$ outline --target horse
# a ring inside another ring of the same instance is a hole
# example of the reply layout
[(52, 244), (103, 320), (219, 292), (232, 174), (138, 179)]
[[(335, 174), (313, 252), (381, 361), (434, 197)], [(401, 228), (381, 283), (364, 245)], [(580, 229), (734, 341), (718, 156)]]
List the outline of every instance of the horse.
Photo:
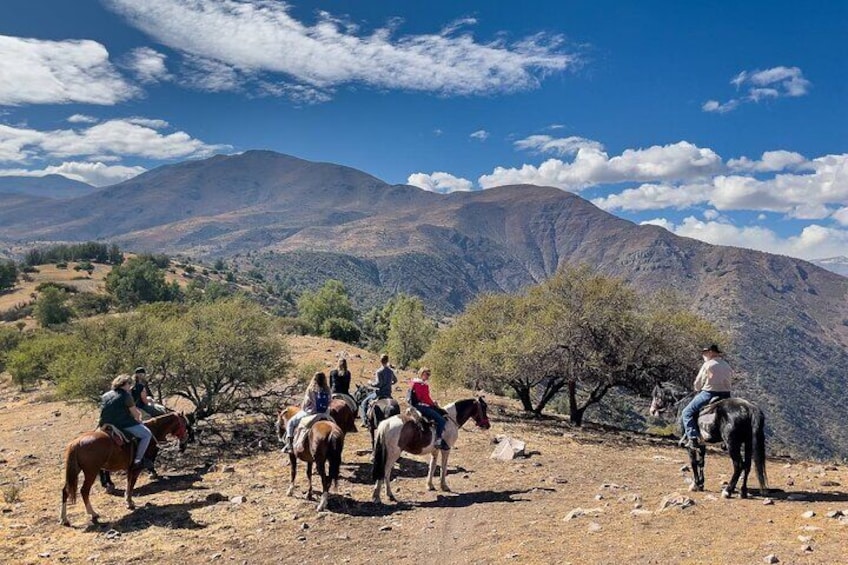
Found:
[[(730, 398), (711, 402), (697, 417), (702, 440), (708, 443), (725, 443), (733, 464), (733, 472), (730, 482), (722, 491), (722, 497), (729, 498), (733, 496), (741, 474), (742, 482), (740, 493), (741, 498), (748, 498), (748, 478), (751, 468), (752, 458), (755, 465), (761, 495), (766, 494), (769, 488), (766, 471), (765, 438), (765, 418), (761, 409), (751, 402), (740, 398)], [(682, 411), (696, 393), (671, 385), (658, 384), (653, 390), (650, 410), (651, 416), (657, 416), (670, 406), (678, 405), (677, 418), (680, 423)], [(706, 447), (702, 444), (698, 449), (689, 448), (690, 465), (693, 473), (693, 482), (690, 486), (690, 491), (704, 491), (704, 471)]]
[[(373, 454), (372, 478), (375, 482), (372, 498), (375, 503), (381, 503), (380, 496), (381, 483), (385, 482), (386, 494), (390, 501), (396, 502), (390, 486), (392, 469), (403, 451), (418, 455), (431, 454), (427, 481), (428, 490), (435, 490), (433, 479), (437, 462), (437, 451), (441, 454), (440, 485), (441, 491), (450, 492), (446, 479), (446, 474), (449, 451), (435, 448), (435, 434), (433, 428), (423, 429), (414, 419), (406, 418), (396, 415), (381, 422), (377, 430)], [(446, 426), (442, 437), (452, 449), (457, 440), (459, 430), (468, 419), (473, 419), (476, 425), (483, 429), (489, 429), (490, 425), (487, 414), (487, 404), (481, 396), (455, 402), (446, 406)]]
[[(187, 441), (179, 443), (179, 452), (181, 453), (185, 451), (187, 444), (194, 443), (196, 439), (194, 430), (195, 416), (193, 413), (186, 414), (179, 412), (178, 414), (183, 418), (187, 433)], [(115, 492), (115, 486), (111, 479), (111, 472), (102, 468), (99, 472), (99, 479), (102, 486), (109, 495)], [(164, 442), (170, 432), (163, 429), (159, 435), (153, 433), (157, 443)], [(154, 467), (150, 471), (151, 478), (155, 479), (160, 478)], [(154, 457), (149, 457), (155, 464), (155, 454)], [(145, 425), (150, 420), (144, 420)], [(169, 410), (168, 414), (175, 413)]]
[[(338, 489), (338, 480), (340, 472), (345, 433), (342, 428), (331, 419), (315, 421), (307, 430), (303, 438), (295, 438), (294, 449), (289, 454), (291, 470), (291, 482), (287, 492), (287, 496), (293, 496), (297, 467), (297, 459), (304, 461), (307, 465), (306, 471), (308, 483), (307, 500), (314, 500), (312, 477), (313, 463), (316, 467), (322, 482), (322, 495), (316, 510), (320, 512), (327, 508), (330, 486), (334, 485)], [(292, 417), (300, 411), (300, 406), (288, 406), (281, 411), (277, 423), (277, 433), (281, 440), (285, 432), (285, 426)]]
[[(375, 440), (375, 433), (380, 423), (386, 419), (400, 414), (400, 405), (395, 399), (391, 398), (373, 400), (366, 413), (366, 427), (368, 428), (371, 438), (372, 452)], [(366, 397), (372, 389), (366, 386), (357, 385), (353, 397), (359, 406), (364, 402)]]
[[(135, 448), (134, 442), (126, 442), (120, 447), (108, 433), (99, 429), (81, 434), (70, 442), (65, 451), (65, 483), (62, 490), (62, 501), (60, 519), (62, 525), (70, 526), (67, 516), (67, 503), (74, 504), (76, 500), (79, 471), (85, 473), (81, 493), (86, 509), (93, 523), (98, 523), (99, 516), (92, 507), (89, 498), (90, 491), (100, 469), (127, 472), (127, 483), (125, 497), (127, 509), (135, 509), (131, 494), (141, 470), (132, 468)], [(176, 412), (148, 420), (145, 424), (157, 438), (173, 434), (179, 439), (181, 447), (188, 441), (188, 434), (185, 418)], [(148, 455), (154, 458), (158, 450), (157, 441), (152, 441), (148, 450)]]

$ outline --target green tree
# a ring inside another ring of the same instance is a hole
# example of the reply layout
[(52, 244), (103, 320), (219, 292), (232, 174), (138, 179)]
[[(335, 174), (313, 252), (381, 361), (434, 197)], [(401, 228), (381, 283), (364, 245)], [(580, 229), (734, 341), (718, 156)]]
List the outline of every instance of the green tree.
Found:
[(226, 269), (226, 266), (222, 258), (217, 258), (213, 266), (213, 268), (217, 271), (222, 271)]
[(6, 261), (0, 260), (0, 291), (13, 287), (16, 283), (18, 275), (18, 270), (16, 264), (12, 261)]
[(384, 304), (382, 308), (375, 307), (368, 311), (363, 318), (363, 332), (366, 336), (368, 349), (374, 352), (385, 352), (387, 343), (391, 316), (397, 298), (393, 296)]
[(69, 340), (68, 336), (47, 331), (39, 331), (25, 338), (12, 350), (6, 354), (6, 369), (11, 375), (14, 382), (23, 388), (43, 379), (53, 380), (54, 375), (50, 373), (49, 368), (54, 359), (65, 352), (69, 346)]
[(299, 314), (311, 331), (316, 334), (321, 332), (325, 321), (334, 318), (355, 322), (356, 314), (344, 285), (340, 281), (331, 279), (326, 281), (322, 287), (315, 292), (307, 291), (302, 294), (297, 303)]
[(0, 374), (5, 370), (5, 363), (7, 355), (23, 340), (23, 333), (14, 327), (2, 325), (4, 326), (0, 326)]
[(62, 290), (53, 286), (46, 286), (41, 292), (35, 303), (34, 310), (34, 315), (39, 324), (45, 328), (65, 323), (72, 317), (72, 310), (66, 306), (67, 294)]
[(340, 318), (331, 318), (324, 321), (321, 327), (321, 334), (332, 339), (352, 344), (358, 343), (361, 336), (361, 330), (355, 323), (349, 320)]
[(401, 368), (406, 368), (414, 361), (420, 358), (427, 350), (435, 337), (436, 331), (434, 323), (426, 316), (423, 303), (420, 298), (403, 295), (398, 295), (394, 303), (389, 320), (389, 325), (386, 348), (391, 358), (395, 360)]
[(179, 300), (181, 292), (177, 283), (168, 284), (165, 280), (164, 271), (157, 264), (153, 257), (137, 256), (128, 260), (122, 265), (114, 267), (106, 278), (106, 289), (115, 299), (118, 304), (125, 308), (132, 308), (142, 303)]

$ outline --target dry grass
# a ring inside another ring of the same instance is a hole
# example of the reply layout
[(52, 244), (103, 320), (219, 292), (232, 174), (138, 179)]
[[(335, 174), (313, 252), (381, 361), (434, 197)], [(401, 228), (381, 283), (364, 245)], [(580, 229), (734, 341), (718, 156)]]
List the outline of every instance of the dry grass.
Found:
[[(848, 468), (772, 459), (769, 468), (772, 487), (807, 493), (808, 501), (789, 501), (783, 492), (773, 494), (774, 505), (765, 506), (761, 498), (724, 500), (719, 497), (720, 483), (730, 475), (729, 459), (719, 451), (708, 454), (706, 492), (691, 495), (697, 504), (685, 510), (656, 511), (662, 498), (674, 492), (685, 493), (684, 453), (671, 440), (591, 429), (577, 430), (557, 418), (530, 422), (521, 419), (516, 406), (506, 399), (490, 398), (492, 429), (486, 432), (467, 423), (450, 458), (448, 479), (455, 493), (427, 492), (423, 458), (403, 457), (394, 489), (401, 503), (378, 506), (371, 503), (370, 457), (362, 454), (369, 443), (365, 432), (347, 436), (339, 494), (330, 499), (330, 511), (319, 515), (304, 497), (304, 467), (299, 468), (296, 497), (285, 497), (289, 469), (277, 450), (269, 421), (264, 417), (216, 418), (205, 426), (203, 445), (191, 446), (185, 454), (165, 451), (159, 465), (166, 478), (154, 483), (143, 477), (136, 493), (137, 510), (130, 512), (95, 485), (92, 501), (107, 523), (101, 527), (88, 526), (81, 503), (69, 509), (73, 528), (59, 527), (57, 509), (62, 479), (62, 448), (75, 434), (90, 428), (94, 412), (86, 406), (37, 402), (7, 386), (0, 392), (0, 483), (27, 481), (27, 498), (0, 516), (0, 553), (8, 563), (43, 563), (40, 553), (65, 562), (128, 563), (190, 563), (212, 561), (243, 563), (368, 562), (409, 563), (761, 563), (765, 555), (775, 553), (783, 563), (845, 563), (846, 522), (824, 516), (829, 511), (848, 508)], [(318, 338), (304, 337), (291, 340), (296, 362), (331, 368), (342, 345)], [(492, 439), (502, 433), (525, 440), (531, 457), (507, 463), (491, 461)], [(354, 380), (367, 378), (377, 365), (376, 356), (351, 348), (348, 357)], [(565, 521), (566, 513), (575, 508), (600, 508), (599, 514)], [(437, 399), (446, 402), (468, 394), (457, 391), (435, 391)], [(238, 495), (247, 498), (242, 504), (214, 500)], [(803, 551), (800, 536), (811, 537), (812, 552)], [(651, 514), (631, 515), (636, 503)], [(817, 514), (811, 519), (801, 517), (809, 509)]]
[(19, 280), (19, 284), (9, 291), (0, 294), (0, 311), (8, 310), (20, 303), (27, 303), (33, 300), (33, 294), (37, 294), (34, 289), (43, 282), (56, 282), (72, 286), (81, 292), (104, 293), (104, 279), (111, 270), (111, 265), (95, 264), (95, 269), (89, 279), (87, 272), (82, 271), (78, 272), (72, 268), (78, 263), (70, 262), (67, 269), (59, 269), (54, 265), (44, 265), (37, 267), (39, 273), (27, 273), (33, 279), (29, 281)]

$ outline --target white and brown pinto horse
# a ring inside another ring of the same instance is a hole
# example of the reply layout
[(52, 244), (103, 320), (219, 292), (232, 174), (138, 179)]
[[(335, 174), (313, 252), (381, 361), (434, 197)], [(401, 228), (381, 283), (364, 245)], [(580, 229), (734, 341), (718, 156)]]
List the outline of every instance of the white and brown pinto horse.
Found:
[[(433, 479), (437, 462), (437, 454), (441, 455), (440, 488), (444, 491), (450, 491), (446, 481), (447, 463), (450, 451), (437, 449), (435, 445), (435, 433), (432, 425), (429, 429), (422, 429), (416, 420), (397, 415), (381, 422), (377, 430), (373, 454), (372, 478), (375, 482), (372, 499), (377, 503), (381, 502), (380, 495), (381, 483), (385, 483), (387, 498), (392, 501), (397, 501), (391, 490), (391, 472), (402, 452), (418, 455), (430, 455), (430, 460), (427, 484), (429, 490), (435, 490)], [(451, 447), (457, 442), (459, 427), (472, 418), (477, 426), (484, 429), (489, 429), (490, 425), (487, 414), (487, 405), (482, 397), (461, 400), (446, 406), (446, 424), (442, 439)]]

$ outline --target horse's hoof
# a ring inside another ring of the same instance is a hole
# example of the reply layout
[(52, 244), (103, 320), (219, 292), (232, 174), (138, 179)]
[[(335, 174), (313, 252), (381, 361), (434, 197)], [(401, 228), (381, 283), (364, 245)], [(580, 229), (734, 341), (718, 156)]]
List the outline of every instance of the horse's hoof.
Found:
[(69, 521), (70, 520), (64, 519), (66, 520), (60, 520), (60, 525), (67, 527), (70, 527), (71, 525)]
[(136, 507), (134, 503), (132, 502), (127, 502), (126, 505), (127, 509), (132, 510), (134, 510)]
[(389, 496), (391, 497), (388, 497), (389, 501), (396, 503), (397, 503), (397, 499), (393, 496)]
[(429, 491), (434, 491), (436, 490), (434, 485), (430, 484), (428, 484), (427, 489)]
[(702, 486), (692, 483), (689, 487), (689, 491), (692, 492), (700, 492), (704, 490)]
[(99, 524), (99, 515), (97, 515), (95, 514), (90, 517), (92, 523), (96, 525)]
[(375, 504), (382, 504), (381, 498), (378, 496), (373, 496), (372, 498), (372, 502)]
[(728, 499), (732, 497), (732, 493), (728, 490), (727, 489), (723, 489), (721, 494), (722, 498), (724, 498)]
[(446, 485), (442, 485), (441, 488), (442, 491), (445, 492), (452, 492), (450, 488)]
[(308, 492), (306, 498), (307, 500), (312, 501), (315, 499), (313, 492)]
[(740, 493), (740, 498), (745, 499), (749, 498), (748, 497), (748, 494), (746, 490), (742, 489)]
[(289, 488), (287, 491), (287, 496), (291, 497), (293, 496), (294, 486), (290, 487)]

